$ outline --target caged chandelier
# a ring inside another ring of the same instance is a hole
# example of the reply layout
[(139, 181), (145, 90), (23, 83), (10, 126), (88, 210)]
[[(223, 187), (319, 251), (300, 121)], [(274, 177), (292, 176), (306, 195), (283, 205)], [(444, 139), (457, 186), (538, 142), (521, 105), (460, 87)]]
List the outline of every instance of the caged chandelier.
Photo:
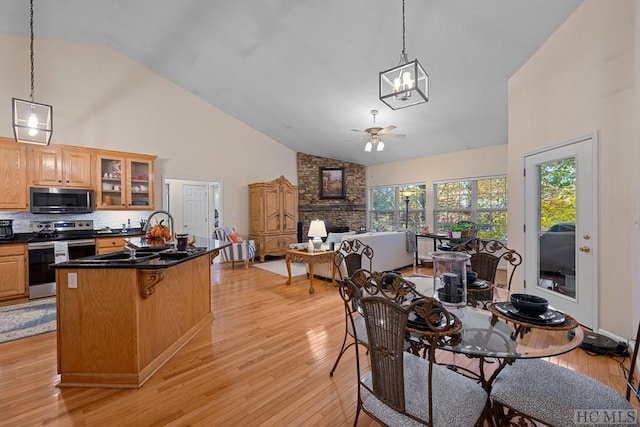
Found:
[(428, 93), (429, 87), (427, 74), (417, 59), (409, 62), (405, 47), (405, 1), (402, 1), (402, 51), (399, 64), (395, 67), (379, 73), (379, 99), (386, 104), (393, 110), (404, 108), (422, 103), (428, 102)]
[(14, 98), (12, 98), (12, 112), (14, 133), (16, 142), (43, 145), (48, 145), (50, 141), (52, 133), (52, 106), (34, 102), (34, 41), (33, 18), (33, 0), (30, 0), (30, 44), (31, 80), (30, 101)]

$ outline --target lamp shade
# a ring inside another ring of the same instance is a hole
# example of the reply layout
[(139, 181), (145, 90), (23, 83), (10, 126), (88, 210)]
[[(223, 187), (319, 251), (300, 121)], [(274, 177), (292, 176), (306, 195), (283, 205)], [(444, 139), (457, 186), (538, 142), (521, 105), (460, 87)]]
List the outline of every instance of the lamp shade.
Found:
[(327, 233), (324, 221), (320, 220), (312, 220), (309, 227), (308, 236), (311, 237), (326, 237)]
[(415, 193), (414, 190), (401, 190), (400, 193), (400, 195), (407, 198), (411, 196)]

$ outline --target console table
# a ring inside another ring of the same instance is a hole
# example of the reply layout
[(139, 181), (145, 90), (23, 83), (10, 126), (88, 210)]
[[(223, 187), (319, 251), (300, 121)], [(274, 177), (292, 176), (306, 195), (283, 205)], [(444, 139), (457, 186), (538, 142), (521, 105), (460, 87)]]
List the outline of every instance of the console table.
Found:
[(305, 262), (308, 264), (309, 272), (309, 278), (310, 284), (309, 291), (310, 295), (314, 293), (313, 280), (314, 282), (314, 264), (330, 262), (332, 265), (331, 274), (332, 283), (335, 284), (335, 279), (336, 267), (334, 261), (336, 251), (321, 251), (309, 252), (305, 250), (290, 249), (286, 251), (285, 256), (286, 263), (288, 274), (288, 278), (285, 285), (291, 285), (291, 262)]

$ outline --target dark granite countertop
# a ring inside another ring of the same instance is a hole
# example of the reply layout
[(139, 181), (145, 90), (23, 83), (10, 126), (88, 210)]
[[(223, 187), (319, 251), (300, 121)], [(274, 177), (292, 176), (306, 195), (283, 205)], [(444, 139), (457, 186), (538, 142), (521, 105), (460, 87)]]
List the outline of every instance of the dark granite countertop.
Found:
[(159, 246), (153, 246), (143, 237), (124, 238), (130, 244), (139, 248), (136, 252), (136, 260), (132, 260), (129, 253), (122, 251), (92, 256), (51, 265), (50, 267), (59, 269), (78, 268), (131, 268), (140, 269), (167, 268), (216, 251), (231, 245), (231, 243), (197, 236), (195, 246), (190, 246), (187, 251), (178, 252), (173, 245)]
[(131, 228), (124, 232), (120, 229), (103, 228), (105, 229), (95, 230), (93, 234), (95, 238), (106, 237), (113, 237), (124, 236), (122, 237), (131, 236), (142, 236), (146, 233), (140, 228)]
[[(141, 228), (132, 228), (123, 233), (121, 229), (99, 230), (94, 230), (93, 235), (94, 238), (107, 237), (123, 237), (144, 236), (144, 233)], [(36, 237), (36, 233), (15, 233), (11, 239), (0, 239), (0, 245), (5, 244), (26, 244)]]
[(0, 239), (0, 244), (26, 244), (30, 239), (34, 237), (34, 233), (17, 233), (10, 239)]

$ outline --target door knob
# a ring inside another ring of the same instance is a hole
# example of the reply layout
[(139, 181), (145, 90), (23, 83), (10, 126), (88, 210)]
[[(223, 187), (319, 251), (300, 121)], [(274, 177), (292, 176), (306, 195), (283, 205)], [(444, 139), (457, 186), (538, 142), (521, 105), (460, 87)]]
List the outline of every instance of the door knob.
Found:
[(586, 246), (583, 246), (579, 248), (580, 253), (581, 252), (588, 253), (590, 252), (590, 247)]
[(587, 233), (583, 235), (583, 237), (585, 240), (589, 240), (591, 236), (589, 236), (591, 235)]

